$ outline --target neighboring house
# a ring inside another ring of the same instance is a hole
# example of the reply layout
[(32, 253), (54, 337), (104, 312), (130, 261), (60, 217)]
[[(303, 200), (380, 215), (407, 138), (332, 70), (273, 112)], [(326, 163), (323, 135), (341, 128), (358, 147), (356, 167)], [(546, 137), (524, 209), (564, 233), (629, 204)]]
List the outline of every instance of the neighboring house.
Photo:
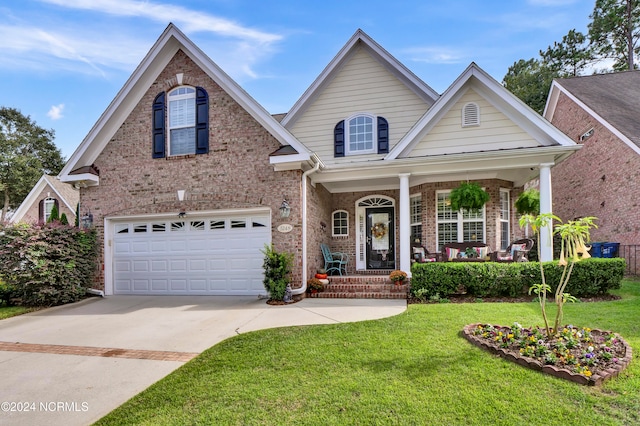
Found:
[(640, 71), (617, 73), (596, 75), (555, 80), (552, 85), (544, 114), (547, 119), (574, 141), (584, 147), (574, 155), (553, 168), (553, 199), (554, 213), (564, 221), (583, 216), (596, 216), (598, 228), (591, 231), (592, 241), (609, 242), (618, 242), (624, 245), (640, 244), (640, 191), (636, 184), (640, 176)]
[[(80, 185), (82, 205), (91, 211), (102, 243), (100, 284), (107, 294), (263, 294), (261, 248), (271, 242), (276, 250), (293, 254), (293, 292), (304, 292), (307, 279), (323, 264), (320, 243), (350, 254), (347, 273), (380, 271), (386, 275), (393, 269), (410, 270), (411, 244), (416, 237), (432, 252), (450, 241), (483, 241), (498, 250), (520, 234), (512, 204), (526, 182), (540, 176), (544, 208), (550, 208), (550, 167), (580, 148), (472, 63), (441, 96), (359, 29), (287, 114), (275, 119), (171, 23), (66, 164), (59, 178)], [(471, 214), (452, 211), (448, 202), (449, 191), (465, 180), (478, 181), (493, 197), (481, 212)]]
[(74, 224), (76, 216), (76, 211), (80, 197), (79, 191), (72, 185), (61, 182), (56, 176), (43, 175), (36, 184), (18, 208), (10, 218), (11, 223), (23, 222), (32, 223), (42, 223), (48, 220), (54, 206), (58, 209), (59, 215), (65, 214), (70, 224)]

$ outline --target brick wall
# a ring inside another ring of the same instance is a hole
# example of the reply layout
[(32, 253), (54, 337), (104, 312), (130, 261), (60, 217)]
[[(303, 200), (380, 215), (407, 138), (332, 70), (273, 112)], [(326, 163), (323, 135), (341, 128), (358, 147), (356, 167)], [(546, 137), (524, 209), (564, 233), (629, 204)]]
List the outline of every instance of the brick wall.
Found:
[[(295, 254), (293, 283), (300, 284), (302, 259), (300, 171), (274, 172), (267, 155), (281, 146), (273, 137), (180, 50), (152, 85), (95, 161), (95, 166), (100, 170), (100, 186), (81, 189), (81, 207), (92, 211), (102, 247), (103, 233), (103, 218), (111, 216), (124, 216), (157, 213), (197, 212), (210, 210), (267, 207), (272, 210), (272, 236), (275, 249)], [(204, 87), (209, 96), (209, 154), (153, 159), (151, 153), (151, 105), (157, 94), (177, 86), (176, 73), (184, 73), (183, 84)], [(284, 196), (289, 202), (292, 210), (289, 218), (281, 218), (278, 210)], [(294, 225), (293, 232), (280, 233), (276, 229), (282, 222)], [(104, 263), (96, 283), (102, 289), (104, 281)], [(177, 201), (176, 191), (186, 190), (185, 201)]]
[(593, 127), (594, 133), (582, 143), (583, 148), (552, 169), (553, 197), (553, 212), (565, 221), (582, 216), (594, 216), (598, 218), (598, 228), (591, 231), (592, 241), (602, 241), (619, 242), (623, 244), (638, 244), (640, 240), (640, 190), (635, 183), (640, 177), (640, 156), (565, 95), (561, 93), (555, 112), (552, 123), (573, 140), (580, 143), (579, 137)]
[(25, 213), (22, 219), (23, 222), (30, 223), (37, 223), (39, 220), (39, 202), (50, 196), (50, 197), (58, 200), (59, 215), (66, 214), (68, 220), (71, 225), (73, 225), (75, 221), (75, 206), (73, 210), (69, 209), (62, 199), (60, 199), (52, 188), (47, 184), (44, 189), (38, 195), (34, 202)]

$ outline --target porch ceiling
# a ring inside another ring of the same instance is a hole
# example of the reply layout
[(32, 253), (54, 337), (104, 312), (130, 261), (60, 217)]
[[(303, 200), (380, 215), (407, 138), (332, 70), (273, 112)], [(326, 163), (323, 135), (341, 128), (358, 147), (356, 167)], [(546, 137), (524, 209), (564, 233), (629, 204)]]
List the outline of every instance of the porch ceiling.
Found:
[(324, 168), (311, 176), (313, 184), (320, 183), (332, 193), (353, 192), (399, 188), (399, 174), (410, 173), (410, 186), (433, 182), (486, 179), (498, 179), (513, 182), (515, 186), (521, 186), (539, 175), (539, 165), (546, 163), (556, 164), (581, 147), (580, 145), (569, 147), (550, 147), (461, 154), (393, 160), (379, 160), (374, 162), (333, 165)]

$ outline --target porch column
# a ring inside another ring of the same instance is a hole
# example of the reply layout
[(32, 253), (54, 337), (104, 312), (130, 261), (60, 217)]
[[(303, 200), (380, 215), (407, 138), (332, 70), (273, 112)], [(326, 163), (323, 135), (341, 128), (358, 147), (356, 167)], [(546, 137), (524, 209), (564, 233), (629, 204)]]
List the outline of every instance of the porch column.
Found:
[[(551, 172), (550, 170), (554, 163), (543, 163), (539, 165), (540, 176), (539, 174), (540, 188), (540, 214), (552, 213), (552, 195)], [(553, 240), (552, 235), (553, 223), (550, 223), (548, 227), (543, 227), (540, 231), (540, 239), (541, 245), (540, 249), (541, 261), (553, 261)]]
[(411, 247), (410, 234), (411, 230), (410, 225), (410, 208), (409, 173), (399, 174), (400, 184), (399, 217), (399, 241), (400, 247), (397, 251), (399, 258), (399, 269), (407, 273), (410, 278), (411, 274)]

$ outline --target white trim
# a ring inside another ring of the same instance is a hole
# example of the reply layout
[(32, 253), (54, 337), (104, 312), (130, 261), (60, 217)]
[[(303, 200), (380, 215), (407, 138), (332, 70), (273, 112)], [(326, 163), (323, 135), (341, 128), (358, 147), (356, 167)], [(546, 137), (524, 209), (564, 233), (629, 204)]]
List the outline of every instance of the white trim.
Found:
[(544, 117), (550, 122), (552, 122), (559, 97), (560, 92), (564, 94), (598, 122), (617, 137), (634, 151), (638, 154), (640, 154), (640, 147), (639, 147), (625, 135), (610, 123), (565, 88), (561, 84), (554, 80), (552, 84), (548, 98), (547, 104), (544, 111)]
[(169, 24), (165, 30), (94, 125), (67, 162), (60, 174), (61, 181), (78, 181), (78, 177), (69, 175), (73, 170), (93, 164), (116, 132), (141, 100), (152, 84), (178, 50), (182, 50), (188, 56), (214, 81), (272, 135), (283, 145), (290, 145), (309, 160), (310, 154), (307, 148), (301, 143), (279, 123), (256, 101), (233, 80), (183, 33), (173, 24)]
[[(392, 205), (379, 207), (389, 207), (393, 208), (394, 214), (394, 227), (397, 220), (396, 215), (396, 203), (393, 197), (377, 194), (371, 194), (360, 198), (355, 201), (355, 222), (356, 226), (355, 229), (356, 245), (355, 249), (356, 257), (356, 270), (367, 270), (366, 259), (366, 218), (365, 216), (367, 208), (375, 208), (375, 206), (358, 206), (363, 201), (373, 198), (377, 198), (390, 201)], [(394, 241), (394, 257), (397, 266), (398, 258), (396, 257), (397, 251), (395, 245)]]
[(358, 47), (363, 47), (411, 90), (428, 104), (432, 104), (439, 97), (438, 93), (420, 79), (384, 49), (363, 31), (359, 28), (351, 38), (325, 68), (295, 104), (280, 123), (287, 128), (291, 128), (299, 117), (317, 97), (335, 76)]
[[(349, 233), (349, 215), (348, 211), (343, 209), (338, 209), (340, 210), (336, 210), (331, 213), (331, 229), (332, 237), (348, 237)], [(342, 213), (346, 214), (346, 234), (337, 234), (333, 231), (335, 231), (335, 214), (337, 213)]]
[[(356, 113), (344, 120), (345, 124), (344, 129), (345, 156), (356, 155), (360, 155), (373, 153), (377, 153), (378, 149), (377, 124), (377, 117), (370, 113)], [(372, 136), (372, 147), (369, 149), (351, 151), (351, 142), (350, 121), (351, 121), (360, 117), (364, 117), (371, 120)]]
[(418, 121), (414, 126), (395, 146), (384, 158), (384, 160), (392, 160), (409, 154), (419, 142), (464, 93), (470, 84), (479, 93), (488, 98), (493, 105), (526, 131), (541, 144), (547, 146), (558, 146), (568, 147), (576, 145), (573, 141), (512, 94), (473, 62), (443, 94), (436, 102)]
[(17, 223), (22, 219), (34, 202), (38, 201), (36, 197), (43, 191), (46, 186), (50, 187), (56, 195), (55, 198), (63, 202), (66, 207), (73, 213), (75, 218), (76, 206), (71, 206), (68, 200), (64, 197), (62, 195), (49, 180), (49, 179), (54, 177), (43, 175), (34, 186), (27, 196), (16, 210), (9, 220), (10, 223)]

